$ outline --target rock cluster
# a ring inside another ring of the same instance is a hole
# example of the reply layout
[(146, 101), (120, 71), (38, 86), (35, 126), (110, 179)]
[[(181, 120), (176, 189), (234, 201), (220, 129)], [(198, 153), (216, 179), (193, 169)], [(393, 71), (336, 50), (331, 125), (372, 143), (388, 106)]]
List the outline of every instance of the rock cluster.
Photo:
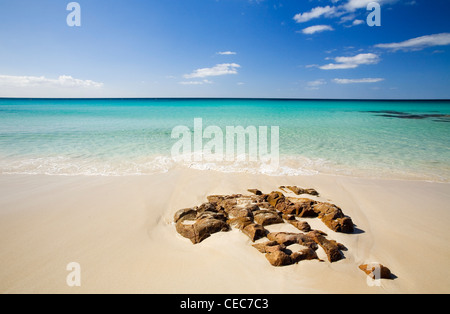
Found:
[[(256, 189), (248, 189), (253, 195), (236, 194), (232, 195), (213, 195), (207, 197), (208, 201), (196, 207), (179, 210), (174, 217), (177, 232), (184, 237), (190, 239), (193, 244), (198, 244), (215, 233), (229, 231), (233, 228), (238, 229), (253, 242), (260, 241), (252, 246), (264, 255), (270, 264), (277, 267), (295, 264), (305, 260), (320, 260), (316, 252), (320, 246), (326, 254), (329, 262), (337, 262), (344, 257), (342, 251), (348, 250), (344, 245), (328, 238), (325, 232), (312, 229), (308, 222), (299, 219), (304, 218), (319, 218), (327, 227), (336, 232), (345, 233), (354, 233), (354, 225), (352, 219), (344, 214), (337, 205), (301, 197), (303, 194), (318, 196), (318, 192), (313, 189), (304, 189), (294, 186), (280, 186), (281, 191), (289, 190), (300, 197), (287, 197), (281, 192), (275, 191), (267, 195)], [(392, 279), (392, 275), (389, 269), (382, 265), (362, 265), (358, 267), (373, 279)], [(265, 227), (270, 225), (288, 223), (301, 231), (297, 233), (275, 232), (270, 233)], [(296, 251), (291, 247), (297, 247)]]
[[(198, 244), (213, 234), (235, 228), (247, 235), (252, 243), (267, 236), (268, 242), (255, 244), (254, 247), (264, 254), (270, 263), (274, 266), (284, 266), (294, 264), (304, 260), (319, 259), (316, 252), (319, 246), (324, 250), (330, 262), (336, 262), (343, 258), (342, 251), (346, 250), (345, 246), (332, 240), (328, 240), (324, 232), (312, 229), (308, 222), (296, 219), (304, 217), (319, 217), (331, 229), (337, 232), (353, 233), (353, 223), (351, 219), (345, 216), (340, 208), (334, 205), (305, 198), (298, 198), (286, 197), (282, 192), (273, 192), (269, 194), (264, 194), (255, 188), (247, 190), (255, 195), (250, 196), (241, 194), (227, 195), (213, 195), (207, 197), (208, 202), (196, 207), (179, 210), (174, 217), (177, 232), (184, 237), (190, 239), (193, 244)], [(264, 227), (269, 225), (285, 223), (285, 220), (303, 233), (269, 233)], [(310, 189), (304, 189), (290, 186), (281, 188), (286, 188), (298, 195), (305, 194), (318, 195), (317, 191)], [(304, 248), (299, 251), (293, 253), (288, 247), (296, 243)]]

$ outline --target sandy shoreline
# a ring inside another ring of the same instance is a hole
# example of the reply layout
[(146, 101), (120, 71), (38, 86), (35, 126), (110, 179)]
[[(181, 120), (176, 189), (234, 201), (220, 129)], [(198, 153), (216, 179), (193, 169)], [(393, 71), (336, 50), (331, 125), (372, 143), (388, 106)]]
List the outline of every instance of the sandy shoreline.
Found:
[[(372, 179), (319, 175), (313, 176), (281, 177), (188, 170), (177, 170), (164, 174), (128, 177), (83, 177), (8, 175), (0, 175), (0, 293), (307, 293), (450, 293), (450, 271), (447, 266), (450, 259), (450, 230), (447, 225), (450, 220), (450, 183), (441, 183)], [(297, 265), (275, 269), (251, 244), (247, 237), (238, 231), (216, 234), (196, 246), (177, 234), (172, 223), (173, 215), (179, 209), (198, 205), (206, 201), (206, 195), (244, 193), (249, 188), (257, 188), (267, 193), (281, 185), (296, 185), (319, 190), (322, 200), (329, 200), (342, 208), (347, 215), (351, 216), (359, 231), (353, 235), (338, 234), (329, 230), (318, 220), (311, 221), (312, 226), (326, 231), (331, 238), (343, 243), (348, 247), (344, 260), (332, 264), (305, 260)], [(391, 281), (383, 280), (381, 288), (367, 285), (365, 274), (358, 269), (358, 265), (369, 262), (379, 262), (389, 267), (397, 278)], [(69, 288), (66, 283), (66, 264), (77, 261), (81, 266), (82, 287)]]

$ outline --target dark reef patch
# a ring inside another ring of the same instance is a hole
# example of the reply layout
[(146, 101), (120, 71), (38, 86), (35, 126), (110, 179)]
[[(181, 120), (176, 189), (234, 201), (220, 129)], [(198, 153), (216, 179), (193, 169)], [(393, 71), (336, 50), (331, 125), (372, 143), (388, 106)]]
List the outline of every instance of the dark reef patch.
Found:
[(392, 118), (405, 119), (415, 120), (434, 119), (431, 121), (438, 122), (450, 122), (450, 115), (448, 114), (441, 114), (435, 113), (431, 114), (421, 113), (412, 113), (397, 111), (385, 110), (381, 110), (379, 111), (363, 111), (363, 113), (370, 113), (380, 117)]

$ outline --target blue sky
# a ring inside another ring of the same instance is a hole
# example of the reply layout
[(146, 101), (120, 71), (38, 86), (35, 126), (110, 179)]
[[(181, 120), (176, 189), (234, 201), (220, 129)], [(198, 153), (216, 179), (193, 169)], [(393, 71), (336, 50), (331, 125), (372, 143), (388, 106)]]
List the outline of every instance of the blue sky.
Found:
[(379, 0), (381, 7), (381, 26), (369, 27), (366, 21), (368, 0), (311, 0), (307, 1), (255, 0), (78, 0), (81, 10), (81, 27), (69, 27), (66, 21), (68, 0), (0, 0), (0, 97), (264, 97), (287, 98), (381, 98), (385, 99), (450, 98), (450, 2), (446, 0)]

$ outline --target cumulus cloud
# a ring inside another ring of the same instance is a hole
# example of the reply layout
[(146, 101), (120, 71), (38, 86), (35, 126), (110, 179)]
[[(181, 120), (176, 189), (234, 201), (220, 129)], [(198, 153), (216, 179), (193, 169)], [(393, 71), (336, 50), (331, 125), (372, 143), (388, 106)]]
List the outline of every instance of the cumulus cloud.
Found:
[(298, 23), (302, 23), (307, 22), (313, 19), (318, 18), (322, 16), (329, 16), (333, 15), (336, 11), (336, 7), (327, 6), (325, 7), (318, 7), (314, 8), (309, 12), (301, 13), (297, 14), (294, 16), (294, 20)]
[(74, 78), (71, 76), (64, 75), (60, 76), (56, 79), (51, 79), (44, 76), (18, 76), (0, 75), (0, 86), (5, 87), (17, 87), (21, 88), (30, 87), (53, 87), (76, 88), (99, 88), (103, 87), (103, 83), (96, 82), (91, 80), (83, 80)]
[(374, 47), (380, 48), (389, 49), (396, 51), (397, 50), (406, 50), (404, 51), (413, 50), (421, 50), (427, 48), (427, 47), (444, 46), (450, 45), (450, 33), (442, 33), (438, 34), (423, 36), (411, 39), (401, 42), (397, 43), (383, 44), (379, 44)]
[(331, 26), (327, 25), (316, 25), (314, 26), (313, 26), (306, 28), (301, 31), (304, 34), (313, 34), (326, 31), (334, 31), (334, 30)]
[(372, 53), (367, 53), (363, 54), (359, 54), (355, 56), (351, 57), (337, 57), (333, 59), (337, 62), (318, 67), (323, 70), (328, 70), (349, 69), (353, 69), (358, 67), (361, 65), (365, 65), (378, 64), (380, 60), (379, 55)]
[[(358, 9), (365, 8), (366, 8), (369, 3), (374, 2), (374, 0), (349, 0), (344, 6), (344, 8), (348, 11), (352, 12)], [(376, 1), (379, 3), (382, 1)]]
[(203, 78), (213, 76), (219, 76), (232, 74), (236, 74), (238, 73), (237, 69), (241, 67), (239, 64), (233, 63), (226, 63), (224, 64), (219, 64), (211, 68), (204, 68), (198, 69), (193, 72), (189, 74), (184, 75), (184, 78), (188, 79), (195, 78)]
[[(351, 20), (355, 20), (355, 13), (357, 10), (366, 9), (368, 4), (372, 2), (376, 2), (382, 5), (386, 4), (390, 4), (400, 1), (398, 0), (348, 0), (346, 1), (332, 0), (333, 5), (329, 5), (324, 7), (318, 6), (314, 8), (307, 12), (301, 13), (296, 14), (293, 19), (298, 23), (304, 23), (309, 21), (313, 19), (322, 18), (332, 18), (341, 17), (341, 24)], [(361, 23), (358, 19), (356, 23)], [(360, 24), (351, 24), (354, 26)]]
[(394, 3), (398, 1), (398, 0), (350, 0), (347, 3), (342, 6), (344, 9), (350, 12), (353, 12), (359, 9), (366, 8), (368, 4), (372, 2), (376, 2), (380, 4), (381, 5), (385, 4)]
[(377, 83), (385, 80), (383, 79), (385, 78), (372, 78), (354, 79), (341, 79), (337, 78), (333, 80), (333, 81), (338, 84), (351, 84), (370, 83)]

